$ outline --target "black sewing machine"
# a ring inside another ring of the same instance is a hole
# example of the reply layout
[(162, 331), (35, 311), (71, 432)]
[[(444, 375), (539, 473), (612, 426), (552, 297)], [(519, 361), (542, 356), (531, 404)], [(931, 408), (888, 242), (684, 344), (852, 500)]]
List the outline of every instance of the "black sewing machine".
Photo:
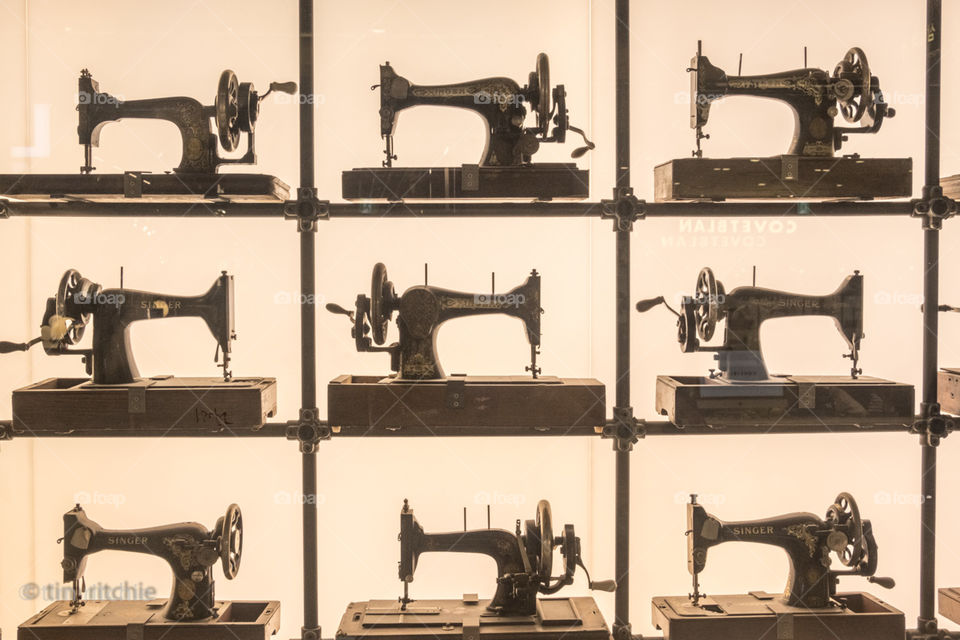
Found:
[[(811, 513), (793, 513), (766, 519), (741, 522), (724, 522), (706, 512), (693, 495), (687, 507), (687, 565), (693, 579), (693, 593), (688, 596), (655, 597), (652, 604), (654, 624), (671, 640), (710, 638), (718, 639), (774, 637), (801, 640), (828, 638), (835, 640), (901, 640), (906, 632), (903, 613), (868, 593), (836, 593), (838, 578), (863, 575), (870, 582), (889, 590), (896, 583), (890, 578), (874, 577), (877, 566), (877, 548), (870, 521), (862, 519), (856, 502), (850, 494), (840, 493), (822, 519)], [(782, 547), (788, 556), (790, 567), (786, 589), (781, 595), (755, 591), (748, 594), (709, 596), (700, 592), (699, 575), (704, 570), (710, 547), (729, 542), (750, 542)], [(844, 569), (830, 570), (831, 554), (835, 554)]]
[[(683, 296), (680, 313), (668, 307), (677, 317), (677, 339), (684, 353), (704, 351), (715, 352), (719, 372), (711, 371), (709, 377), (658, 376), (656, 410), (681, 426), (765, 425), (803, 422), (826, 423), (866, 421), (870, 424), (894, 423), (912, 424), (915, 393), (912, 386), (862, 376), (858, 366), (860, 342), (863, 337), (863, 276), (856, 272), (844, 280), (834, 293), (823, 296), (802, 295), (753, 286), (736, 288), (729, 293), (708, 267), (699, 273), (694, 296)], [(770, 376), (763, 358), (760, 343), (760, 324), (769, 319), (799, 316), (827, 316), (833, 319), (849, 350), (845, 357), (851, 360), (850, 376)], [(637, 302), (637, 311), (644, 312), (665, 301), (663, 297)], [(701, 343), (712, 340), (721, 321), (725, 323), (722, 345), (708, 346)]]
[[(339, 376), (328, 387), (328, 419), (330, 424), (345, 427), (444, 427), (457, 425), (475, 427), (527, 426), (536, 428), (559, 427), (592, 429), (604, 423), (604, 390), (599, 381), (541, 376), (537, 360), (540, 344), (540, 276), (534, 269), (524, 283), (505, 293), (467, 293), (425, 285), (411, 287), (398, 296), (382, 262), (374, 266), (370, 296), (358, 294), (353, 311), (331, 303), (325, 307), (333, 313), (346, 315), (352, 323), (351, 333), (358, 351), (388, 353), (394, 374), (387, 376)], [(450, 319), (483, 314), (503, 314), (522, 320), (530, 347), (531, 362), (525, 369), (531, 377), (515, 376), (482, 377), (444, 374), (435, 349), (440, 326)], [(396, 312), (399, 340), (386, 346), (388, 327)]]
[[(655, 167), (655, 192), (657, 200), (796, 197), (801, 198), (868, 198), (909, 196), (912, 191), (912, 159), (865, 159), (858, 155), (833, 157), (850, 134), (877, 133), (885, 120), (896, 113), (884, 100), (877, 77), (872, 75), (866, 56), (860, 48), (851, 48), (831, 73), (821, 69), (807, 68), (754, 76), (729, 76), (703, 56), (700, 43), (691, 63), (691, 127), (695, 129), (696, 148), (692, 158), (675, 160)], [(711, 136), (703, 133), (713, 101), (729, 96), (751, 96), (778, 100), (788, 104), (795, 114), (795, 130), (786, 154), (769, 158), (703, 159), (701, 141)], [(837, 127), (834, 123), (837, 114), (857, 127)]]
[[(265, 94), (260, 95), (250, 82), (239, 82), (234, 71), (226, 70), (221, 73), (213, 105), (204, 105), (194, 98), (182, 97), (123, 100), (101, 91), (89, 71), (84, 68), (78, 80), (78, 138), (85, 152), (80, 174), (37, 174), (0, 176), (0, 194), (19, 198), (32, 196), (61, 197), (69, 195), (141, 197), (146, 196), (181, 196), (194, 195), (210, 198), (244, 199), (255, 198), (286, 199), (289, 188), (275, 177), (261, 174), (218, 174), (220, 165), (256, 163), (255, 130), (261, 103), (271, 92), (296, 93), (296, 83), (272, 83)], [(131, 118), (164, 120), (173, 123), (179, 130), (182, 142), (182, 157), (172, 174), (129, 171), (123, 174), (93, 174), (93, 148), (99, 146), (101, 129), (109, 123)], [(240, 148), (242, 135), (246, 134), (246, 152), (239, 158), (221, 157), (219, 149), (232, 153)]]
[[(338, 640), (400, 636), (407, 638), (463, 637), (500, 639), (526, 637), (548, 639), (609, 640), (609, 632), (594, 600), (589, 597), (565, 598), (537, 598), (538, 594), (551, 595), (573, 582), (577, 566), (584, 570), (591, 590), (612, 591), (617, 587), (614, 581), (591, 581), (580, 555), (580, 542), (572, 524), (564, 525), (562, 534), (554, 537), (550, 505), (545, 499), (538, 502), (536, 518), (517, 523), (515, 532), (491, 528), (447, 533), (425, 533), (405, 499), (401, 514), (399, 578), (403, 584), (403, 596), (396, 601), (385, 600), (351, 603), (342, 619), (336, 635)], [(457, 600), (414, 600), (408, 595), (420, 555), (428, 552), (458, 552), (484, 554), (494, 559), (497, 569), (496, 591), (491, 599), (481, 599), (474, 593)], [(553, 576), (553, 555), (558, 548), (563, 556), (563, 572)]]
[[(522, 87), (510, 78), (496, 77), (447, 85), (416, 85), (397, 74), (389, 63), (380, 66), (380, 94), (380, 130), (385, 143), (383, 168), (364, 168), (343, 172), (343, 196), (347, 200), (384, 198), (390, 200), (444, 198), (584, 198), (588, 196), (589, 171), (577, 169), (575, 164), (534, 164), (532, 159), (542, 143), (565, 143), (567, 130), (581, 134), (586, 144), (572, 152), (572, 158), (579, 158), (594, 147), (582, 130), (570, 124), (565, 102), (566, 94), (563, 84), (551, 89), (548, 55), (540, 53), (527, 85)], [(393, 144), (399, 112), (420, 105), (448, 106), (472, 110), (482, 117), (486, 124), (486, 143), (477, 165), (441, 168), (394, 168), (393, 161), (397, 159)], [(535, 114), (536, 122), (532, 127), (524, 126), (528, 108)]]
[[(276, 411), (276, 381), (271, 378), (233, 378), (229, 366), (232, 341), (236, 338), (234, 327), (233, 277), (223, 272), (204, 295), (189, 297), (151, 293), (124, 288), (106, 289), (70, 269), (62, 277), (55, 296), (47, 300), (40, 336), (26, 343), (0, 342), (0, 353), (23, 351), (40, 342), (48, 355), (73, 355), (82, 357), (91, 379), (51, 378), (13, 392), (14, 430), (27, 429), (34, 431), (57, 430), (162, 429), (164, 434), (179, 426), (218, 429), (257, 428)], [(192, 316), (202, 318), (217, 342), (215, 360), (222, 358), (223, 379), (162, 376), (141, 378), (133, 357), (129, 327), (136, 321)], [(93, 335), (92, 348), (77, 348), (91, 322)]]
[[(215, 601), (213, 566), (220, 562), (226, 579), (236, 578), (242, 557), (243, 521), (239, 507), (234, 503), (210, 530), (198, 523), (186, 523), (132, 530), (109, 530), (89, 519), (80, 504), (64, 515), (63, 556), (63, 581), (72, 585), (73, 600), (55, 602), (19, 627), (18, 637), (22, 640), (71, 640), (78, 637), (126, 640), (130, 638), (182, 640), (229, 637), (265, 640), (278, 631), (280, 605), (277, 601), (245, 602)], [(84, 575), (88, 556), (101, 551), (125, 551), (155, 556), (167, 561), (173, 573), (173, 585), (168, 600), (147, 601), (143, 600), (84, 601)], [(131, 636), (131, 627), (139, 628), (139, 635)]]

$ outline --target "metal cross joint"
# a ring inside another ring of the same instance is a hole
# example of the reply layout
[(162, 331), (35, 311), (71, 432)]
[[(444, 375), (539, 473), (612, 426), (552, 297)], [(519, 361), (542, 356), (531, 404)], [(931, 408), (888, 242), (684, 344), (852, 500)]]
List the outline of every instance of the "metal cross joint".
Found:
[(954, 427), (952, 417), (941, 415), (939, 403), (921, 403), (921, 409), (920, 418), (914, 422), (911, 428), (912, 432), (920, 435), (922, 440), (926, 445), (934, 447), (938, 446), (943, 438), (947, 437)]
[(11, 440), (13, 439), (13, 432), (12, 421), (10, 422), (0, 422), (0, 441)]
[(634, 194), (632, 187), (614, 187), (613, 192), (613, 199), (607, 200), (601, 200), (601, 218), (615, 220), (614, 230), (627, 232), (632, 231), (634, 222), (645, 217), (646, 202), (637, 198)]
[(301, 640), (321, 640), (321, 630), (319, 627), (315, 628), (309, 628), (301, 627)]
[(297, 219), (300, 232), (313, 232), (317, 230), (316, 222), (321, 219), (325, 220), (329, 219), (329, 201), (318, 199), (316, 188), (298, 187), (297, 192), (297, 199), (293, 201), (287, 201), (284, 205), (284, 216), (289, 219)]
[(631, 451), (640, 438), (645, 437), (645, 425), (644, 421), (636, 419), (633, 414), (633, 407), (613, 407), (613, 420), (605, 425), (602, 432), (602, 438), (614, 439), (614, 451)]
[(331, 439), (331, 428), (318, 420), (318, 410), (314, 408), (301, 408), (299, 414), (299, 420), (287, 422), (286, 435), (287, 439), (299, 441), (301, 453), (316, 453), (318, 442)]
[(916, 217), (923, 217), (923, 229), (934, 230), (942, 229), (943, 221), (957, 213), (957, 202), (943, 194), (943, 189), (938, 185), (923, 188), (922, 199), (912, 200), (913, 210), (912, 215)]
[(636, 640), (642, 638), (642, 636), (634, 636), (632, 633), (632, 625), (629, 623), (614, 623), (612, 626), (612, 636), (614, 640)]
[(5, 219), (9, 218), (9, 213), (7, 203), (7, 201), (3, 199), (0, 199), (0, 219)]

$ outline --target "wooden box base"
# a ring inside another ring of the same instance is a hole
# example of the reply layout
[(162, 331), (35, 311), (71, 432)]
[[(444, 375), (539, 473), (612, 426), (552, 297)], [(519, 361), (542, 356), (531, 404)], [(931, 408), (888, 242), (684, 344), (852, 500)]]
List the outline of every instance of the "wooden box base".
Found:
[(276, 414), (276, 380), (272, 378), (237, 378), (226, 382), (221, 378), (179, 378), (169, 376), (149, 378), (128, 385), (97, 385), (86, 379), (51, 378), (14, 391), (12, 403), (13, 413), (13, 434), (28, 433), (32, 435), (78, 433), (94, 436), (123, 435), (134, 432), (138, 435), (177, 435), (178, 430), (215, 433), (261, 428), (266, 419)]
[(478, 199), (491, 198), (548, 200), (555, 199), (583, 199), (589, 196), (589, 171), (578, 169), (575, 164), (552, 163), (515, 167), (495, 167), (468, 165), (461, 167), (427, 168), (360, 168), (342, 173), (342, 193), (345, 200), (391, 200)]
[(268, 640), (278, 631), (280, 623), (280, 603), (276, 601), (217, 601), (218, 615), (210, 620), (197, 622), (175, 622), (164, 619), (159, 613), (166, 601), (104, 601), (90, 600), (75, 614), (70, 614), (70, 602), (58, 600), (19, 626), (17, 640)]
[(944, 588), (938, 590), (938, 613), (955, 623), (960, 624), (960, 588)]
[(868, 593), (842, 593), (835, 596), (836, 606), (819, 609), (810, 609), (790, 607), (782, 603), (779, 595), (754, 592), (749, 594), (706, 596), (700, 601), (703, 606), (694, 607), (688, 596), (656, 597), (652, 600), (653, 623), (664, 632), (664, 640), (857, 640), (902, 640), (905, 636), (905, 621), (903, 613)]
[(568, 598), (543, 598), (538, 601), (538, 613), (533, 616), (499, 616), (486, 610), (489, 600), (481, 600), (473, 596), (466, 596), (461, 600), (417, 600), (409, 604), (407, 611), (401, 612), (397, 600), (387, 600), (351, 603), (346, 610), (336, 634), (336, 640), (358, 640), (362, 638), (388, 638), (394, 640), (436, 640), (440, 638), (485, 638), (489, 640), (609, 640), (609, 630), (593, 598), (588, 597)]
[(287, 200), (290, 187), (274, 176), (261, 174), (190, 174), (130, 172), (122, 174), (0, 174), (0, 197), (6, 196), (27, 200), (72, 197), (95, 201), (123, 200), (129, 198), (181, 201), (212, 199), (228, 199), (232, 201), (260, 201), (277, 202)]
[(867, 428), (883, 425), (901, 425), (908, 429), (914, 421), (914, 386), (870, 377), (851, 378), (840, 376), (785, 376), (766, 381), (746, 383), (733, 383), (703, 377), (662, 375), (657, 377), (656, 410), (678, 426), (709, 427), (720, 430), (728, 426), (755, 427), (759, 430), (776, 430), (776, 425), (813, 424), (823, 425), (855, 423)]
[(941, 186), (943, 189), (944, 195), (953, 199), (960, 199), (960, 175), (953, 175), (955, 176), (945, 177), (941, 179)]
[(960, 369), (952, 368), (943, 368), (938, 374), (938, 403), (940, 404), (942, 412), (954, 415), (960, 415)]
[(449, 435), (491, 434), (501, 430), (516, 432), (546, 432), (556, 435), (572, 433), (593, 434), (605, 424), (606, 403), (604, 385), (597, 380), (556, 378), (454, 376), (440, 380), (410, 381), (372, 376), (342, 375), (328, 384), (328, 423), (344, 435), (396, 434), (398, 430), (409, 433), (427, 435), (443, 433)]
[(763, 199), (786, 198), (820, 199), (849, 198), (863, 199), (909, 197), (912, 192), (912, 159), (886, 159), (849, 157), (817, 158), (794, 156), (776, 156), (763, 158), (754, 157), (721, 159), (689, 158), (672, 160), (655, 167), (655, 201), (699, 199), (715, 200), (734, 199)]

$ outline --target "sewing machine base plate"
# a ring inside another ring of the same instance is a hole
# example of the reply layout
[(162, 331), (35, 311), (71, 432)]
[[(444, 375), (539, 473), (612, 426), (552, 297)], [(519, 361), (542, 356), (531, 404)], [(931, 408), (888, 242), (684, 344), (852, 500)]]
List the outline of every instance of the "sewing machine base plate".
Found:
[(699, 607), (692, 606), (689, 596), (655, 597), (652, 602), (653, 620), (656, 627), (664, 631), (664, 640), (744, 640), (778, 640), (785, 637), (794, 640), (903, 640), (905, 633), (905, 619), (903, 613), (869, 594), (856, 592), (836, 594), (834, 598), (838, 605), (833, 607), (817, 609), (790, 607), (780, 601), (781, 595), (752, 592), (748, 594), (704, 596)]
[(226, 199), (231, 201), (280, 202), (289, 198), (289, 186), (273, 176), (261, 174), (204, 174), (130, 172), (121, 174), (0, 174), (0, 195), (25, 200), (44, 200), (52, 198), (71, 198), (101, 202), (120, 201), (131, 198), (165, 201), (200, 201)]
[(435, 640), (439, 638), (485, 638), (489, 640), (518, 640), (522, 638), (536, 638), (540, 640), (609, 640), (609, 630), (592, 597), (561, 598), (543, 598), (538, 600), (537, 614), (533, 616), (499, 616), (485, 610), (491, 600), (481, 600), (469, 594), (460, 600), (415, 600), (407, 605), (407, 611), (401, 612), (398, 600), (386, 600), (352, 603), (347, 608), (336, 634), (336, 640), (351, 640), (365, 638), (388, 638), (392, 640)]
[(849, 198), (862, 199), (908, 197), (912, 194), (912, 159), (885, 158), (774, 156), (720, 159), (700, 158), (686, 158), (673, 160), (655, 167), (655, 198), (657, 202), (676, 200), (703, 199), (708, 200), (794, 198), (817, 199)]
[(960, 369), (954, 368), (943, 368), (938, 374), (938, 402), (943, 412), (955, 415), (960, 415)]
[(352, 431), (364, 435), (408, 433), (463, 435), (490, 434), (504, 428), (559, 434), (592, 434), (605, 423), (605, 386), (597, 380), (521, 376), (507, 377), (453, 376), (438, 380), (398, 380), (392, 377), (341, 375), (328, 384), (328, 421), (346, 435)]
[(589, 171), (578, 169), (575, 164), (561, 163), (541, 163), (528, 166), (506, 167), (467, 165), (460, 167), (426, 168), (361, 168), (342, 172), (342, 194), (345, 200), (391, 200), (478, 199), (489, 198), (550, 200), (555, 199), (583, 199), (589, 196)]
[(960, 588), (943, 588), (938, 590), (938, 613), (955, 623), (960, 624)]
[(228, 434), (241, 430), (259, 429), (276, 411), (276, 380), (272, 378), (236, 378), (226, 382), (221, 378), (180, 378), (169, 376), (158, 376), (123, 385), (97, 385), (88, 379), (51, 378), (13, 391), (13, 433), (26, 432), (35, 435), (72, 433), (93, 436), (123, 435), (133, 432), (139, 435), (177, 435), (178, 429)]
[(280, 603), (276, 601), (217, 601), (218, 616), (209, 620), (194, 622), (174, 622), (163, 619), (160, 612), (166, 600), (121, 600), (113, 601), (89, 600), (76, 614), (70, 614), (70, 601), (56, 601), (19, 626), (17, 638), (21, 640), (144, 640), (267, 640), (278, 631), (280, 624)]
[(843, 376), (776, 376), (768, 381), (730, 383), (723, 380), (691, 376), (672, 376), (662, 375), (657, 377), (656, 410), (680, 427), (708, 427), (718, 430), (728, 427), (756, 427), (758, 431), (775, 430), (777, 425), (803, 425), (860, 424), (864, 429), (884, 425), (901, 425), (907, 429), (914, 421), (914, 386), (871, 377), (850, 378)]

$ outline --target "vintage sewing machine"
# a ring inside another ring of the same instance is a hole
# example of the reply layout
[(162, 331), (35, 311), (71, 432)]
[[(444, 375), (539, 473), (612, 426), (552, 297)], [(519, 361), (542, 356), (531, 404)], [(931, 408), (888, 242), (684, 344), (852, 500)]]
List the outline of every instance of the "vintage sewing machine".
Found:
[[(428, 285), (414, 286), (398, 296), (382, 262), (374, 266), (370, 296), (359, 294), (353, 311), (328, 303), (327, 310), (347, 316), (352, 324), (351, 333), (358, 351), (388, 353), (394, 374), (386, 377), (346, 375), (334, 379), (328, 387), (328, 419), (330, 424), (347, 429), (357, 427), (412, 428), (461, 426), (493, 428), (511, 425), (543, 429), (551, 427), (592, 430), (604, 424), (604, 387), (596, 380), (543, 377), (537, 364), (540, 342), (540, 276), (534, 269), (524, 283), (503, 294), (458, 292)], [(531, 377), (511, 376), (483, 377), (445, 374), (436, 354), (437, 337), (441, 325), (451, 319), (483, 314), (502, 314), (522, 320), (530, 347), (531, 363), (525, 369)], [(388, 325), (395, 312), (400, 339), (386, 347)]]
[[(870, 198), (910, 196), (912, 191), (912, 159), (864, 159), (857, 155), (834, 157), (849, 134), (877, 133), (885, 119), (895, 116), (895, 111), (885, 103), (877, 77), (872, 75), (866, 56), (860, 48), (851, 48), (831, 73), (814, 67), (754, 76), (729, 76), (705, 57), (698, 42), (698, 50), (691, 62), (691, 126), (696, 132), (696, 148), (692, 158), (673, 160), (655, 168), (655, 194), (657, 200), (751, 198)], [(787, 103), (795, 114), (795, 130), (786, 155), (765, 158), (754, 157), (719, 159), (702, 158), (701, 141), (710, 137), (702, 131), (708, 121), (712, 102), (728, 96), (751, 96), (778, 100)], [(857, 127), (837, 127), (834, 123), (837, 114)]]
[[(234, 199), (266, 198), (283, 200), (287, 198), (289, 188), (275, 177), (261, 174), (218, 174), (218, 168), (225, 164), (256, 164), (255, 129), (261, 103), (271, 92), (296, 93), (296, 83), (272, 83), (265, 94), (260, 95), (250, 82), (239, 82), (234, 71), (224, 70), (220, 77), (213, 105), (204, 105), (194, 98), (180, 97), (122, 100), (99, 90), (99, 84), (85, 68), (78, 79), (79, 141), (85, 152), (80, 174), (37, 174), (0, 176), (0, 195), (22, 198), (40, 195), (55, 197), (84, 195), (92, 197), (194, 196)], [(93, 174), (93, 148), (99, 146), (101, 132), (105, 125), (124, 119), (157, 119), (170, 122), (178, 128), (182, 143), (182, 157), (172, 174), (129, 171), (123, 174)], [(239, 158), (221, 156), (219, 149), (229, 153), (240, 149), (242, 135), (246, 133), (246, 152)]]
[[(655, 597), (652, 604), (654, 624), (671, 640), (711, 638), (750, 638), (771, 637), (807, 640), (830, 638), (834, 640), (901, 640), (905, 633), (904, 614), (872, 595), (860, 592), (836, 593), (838, 578), (863, 575), (870, 582), (889, 590), (895, 584), (892, 578), (874, 577), (877, 566), (877, 547), (869, 520), (862, 520), (857, 504), (850, 494), (840, 493), (822, 519), (811, 513), (793, 513), (766, 519), (742, 522), (724, 522), (706, 512), (693, 495), (687, 507), (687, 565), (693, 579), (693, 593), (688, 596)], [(751, 542), (782, 547), (789, 557), (790, 568), (786, 589), (781, 595), (755, 591), (747, 594), (710, 596), (700, 593), (699, 576), (705, 567), (709, 549), (725, 542)], [(831, 570), (831, 553), (835, 554), (845, 569)]]
[[(241, 640), (266, 640), (278, 631), (280, 619), (280, 603), (275, 601), (247, 602), (216, 601), (214, 595), (213, 566), (220, 562), (226, 579), (236, 578), (242, 556), (243, 522), (239, 507), (234, 503), (210, 530), (198, 523), (184, 523), (133, 530), (108, 530), (88, 518), (80, 504), (64, 515), (63, 556), (63, 581), (72, 585), (73, 600), (55, 602), (20, 626), (18, 636), (19, 640), (71, 640), (78, 637), (94, 637), (105, 640), (127, 640), (132, 637), (146, 640), (164, 638), (171, 640), (232, 637)], [(84, 577), (88, 556), (103, 551), (125, 551), (155, 556), (167, 561), (173, 573), (173, 586), (168, 600), (147, 601), (143, 600), (84, 600)]]
[[(569, 123), (564, 85), (551, 88), (548, 55), (540, 53), (527, 85), (522, 87), (511, 78), (497, 77), (446, 85), (416, 85), (397, 74), (388, 62), (380, 66), (380, 94), (380, 130), (385, 143), (383, 167), (355, 169), (343, 173), (343, 197), (348, 200), (371, 199), (405, 200), (439, 198), (534, 198), (546, 200), (554, 198), (584, 198), (588, 196), (589, 172), (571, 163), (533, 163), (532, 159), (542, 143), (565, 143), (567, 131), (577, 132), (586, 144), (572, 152), (572, 158), (579, 158), (594, 147), (583, 131)], [(399, 114), (402, 110), (421, 105), (447, 106), (468, 109), (480, 115), (486, 123), (486, 143), (477, 165), (439, 168), (395, 168), (392, 162), (397, 159), (393, 144)], [(536, 124), (531, 127), (524, 126), (528, 108), (535, 114)]]
[[(857, 272), (846, 278), (834, 293), (823, 296), (802, 295), (752, 286), (739, 287), (728, 292), (708, 267), (699, 273), (694, 296), (683, 296), (680, 313), (673, 311), (677, 316), (677, 338), (684, 353), (715, 352), (719, 371), (707, 377), (675, 376), (658, 376), (656, 404), (658, 412), (669, 417), (677, 426), (708, 426), (713, 427), (804, 423), (831, 424), (852, 422), (873, 425), (891, 423), (909, 425), (913, 422), (914, 392), (913, 386), (862, 376), (858, 365), (860, 342), (863, 337), (863, 276)], [(831, 316), (850, 351), (844, 357), (851, 359), (850, 376), (770, 376), (763, 358), (760, 343), (760, 327), (765, 320), (800, 316)], [(718, 346), (707, 346), (700, 343), (712, 340), (721, 321), (725, 322), (723, 342)], [(637, 311), (644, 312), (666, 301), (660, 297), (637, 303)]]
[[(276, 381), (271, 378), (233, 378), (229, 366), (232, 341), (236, 338), (234, 327), (233, 278), (224, 271), (204, 295), (190, 297), (151, 293), (124, 288), (106, 289), (70, 269), (62, 277), (55, 296), (47, 300), (40, 336), (26, 343), (0, 342), (0, 354), (25, 350), (40, 342), (48, 355), (81, 356), (92, 379), (51, 378), (13, 392), (13, 431), (94, 431), (102, 435), (112, 429), (159, 430), (171, 434), (179, 427), (219, 430), (259, 428), (276, 410)], [(138, 321), (181, 317), (201, 317), (217, 342), (215, 360), (222, 359), (223, 378), (181, 378), (169, 376), (141, 377), (134, 361), (130, 338), (130, 325)], [(93, 335), (92, 348), (77, 348), (91, 322)]]
[[(399, 578), (403, 584), (403, 596), (396, 601), (386, 600), (351, 603), (343, 617), (336, 635), (337, 640), (385, 637), (421, 638), (425, 640), (440, 637), (506, 638), (533, 637), (545, 639), (608, 640), (609, 632), (593, 597), (537, 598), (538, 594), (552, 595), (573, 582), (577, 566), (584, 570), (591, 590), (612, 591), (617, 587), (614, 581), (591, 581), (580, 554), (580, 542), (572, 524), (564, 525), (562, 534), (554, 537), (550, 504), (544, 499), (537, 504), (536, 519), (526, 520), (522, 528), (518, 519), (515, 532), (492, 528), (441, 533), (425, 533), (405, 499), (401, 514)], [(411, 600), (409, 593), (420, 555), (429, 552), (456, 552), (485, 554), (495, 561), (497, 569), (496, 591), (491, 599), (481, 599), (475, 594), (464, 595), (460, 600)], [(553, 555), (558, 548), (563, 556), (563, 573), (553, 576)]]

